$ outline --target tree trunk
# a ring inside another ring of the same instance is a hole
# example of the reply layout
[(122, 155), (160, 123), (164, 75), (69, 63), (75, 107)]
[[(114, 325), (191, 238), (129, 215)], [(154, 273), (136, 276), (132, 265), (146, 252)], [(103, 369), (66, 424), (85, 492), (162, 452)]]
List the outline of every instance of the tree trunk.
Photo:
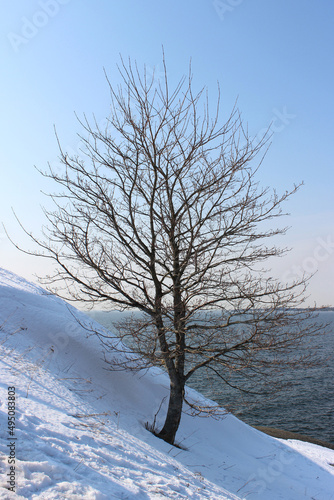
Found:
[(160, 438), (171, 444), (174, 444), (175, 436), (178, 429), (181, 418), (182, 409), (184, 394), (184, 384), (178, 381), (174, 384), (171, 380), (170, 387), (170, 393), (169, 404), (166, 418), (164, 426), (158, 434)]

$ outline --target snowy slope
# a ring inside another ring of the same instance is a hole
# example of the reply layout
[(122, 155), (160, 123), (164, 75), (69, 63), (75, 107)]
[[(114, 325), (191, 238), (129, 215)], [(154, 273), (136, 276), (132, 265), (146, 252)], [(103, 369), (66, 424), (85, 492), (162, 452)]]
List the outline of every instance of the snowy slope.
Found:
[[(136, 375), (123, 371), (111, 371), (104, 361), (103, 350), (97, 338), (88, 333), (91, 328), (103, 329), (91, 319), (40, 288), (0, 268), (0, 430), (2, 462), (1, 467), (0, 498), (63, 499), (193, 499), (226, 499), (293, 500), (306, 499), (327, 500), (334, 499), (334, 460), (334, 450), (296, 441), (284, 442), (265, 435), (229, 415), (220, 420), (183, 415), (177, 440), (185, 449), (175, 448), (153, 436), (143, 427), (146, 421), (152, 422), (162, 400), (168, 393), (168, 379), (158, 368)], [(16, 387), (15, 472), (16, 494), (7, 490), (9, 445), (13, 438), (8, 435), (7, 412), (7, 389), (10, 385)], [(188, 398), (202, 398), (195, 391), (189, 390)], [(162, 423), (164, 406), (158, 418), (158, 425)]]

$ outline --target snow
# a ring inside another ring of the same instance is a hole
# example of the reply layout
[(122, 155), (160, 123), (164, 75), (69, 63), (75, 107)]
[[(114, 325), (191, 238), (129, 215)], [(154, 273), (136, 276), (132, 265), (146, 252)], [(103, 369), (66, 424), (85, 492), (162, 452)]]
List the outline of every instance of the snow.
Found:
[[(92, 329), (103, 331), (102, 327), (85, 315), (39, 287), (7, 271), (0, 269), (0, 424), (1, 450), (0, 499), (85, 499), (89, 500), (126, 499), (220, 499), (293, 500), (306, 499), (329, 500), (334, 498), (334, 450), (303, 442), (277, 440), (254, 429), (229, 414), (220, 419), (193, 417), (184, 413), (176, 440), (183, 448), (172, 447), (145, 430), (145, 422), (152, 422), (163, 398), (168, 395), (169, 378), (157, 367), (137, 374), (125, 371), (111, 371), (104, 359), (103, 348), (96, 335), (91, 334)], [(9, 469), (8, 458), (13, 436), (9, 436), (7, 417), (7, 389), (14, 386), (16, 391), (15, 466), (15, 493), (7, 490)], [(201, 395), (188, 388), (188, 399), (202, 399)], [(162, 425), (165, 403), (157, 418), (157, 425)]]

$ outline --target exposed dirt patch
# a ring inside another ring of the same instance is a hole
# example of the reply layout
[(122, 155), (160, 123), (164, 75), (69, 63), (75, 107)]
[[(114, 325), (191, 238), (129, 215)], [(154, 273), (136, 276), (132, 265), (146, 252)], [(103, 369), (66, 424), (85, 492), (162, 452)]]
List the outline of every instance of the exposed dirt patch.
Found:
[(278, 438), (287, 439), (291, 439), (308, 442), (314, 444), (315, 444), (334, 450), (334, 445), (311, 437), (296, 433), (270, 427), (258, 426), (252, 426), (255, 428), (271, 436)]

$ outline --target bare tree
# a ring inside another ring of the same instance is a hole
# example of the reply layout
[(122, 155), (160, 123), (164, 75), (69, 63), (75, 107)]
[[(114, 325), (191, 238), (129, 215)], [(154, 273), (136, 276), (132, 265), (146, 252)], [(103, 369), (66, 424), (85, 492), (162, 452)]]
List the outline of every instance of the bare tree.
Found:
[(279, 194), (259, 186), (256, 176), (266, 148), (267, 138), (254, 145), (244, 128), (239, 113), (235, 108), (226, 122), (219, 126), (219, 97), (213, 120), (209, 116), (209, 105), (205, 89), (193, 94), (191, 70), (171, 91), (164, 60), (164, 79), (157, 84), (136, 66), (122, 61), (120, 71), (124, 85), (116, 89), (107, 78), (111, 95), (111, 110), (107, 126), (102, 128), (86, 119), (79, 121), (85, 132), (81, 136), (84, 157), (70, 156), (59, 147), (63, 170), (42, 173), (64, 189), (53, 196), (55, 211), (45, 211), (48, 222), (44, 240), (34, 238), (42, 249), (39, 253), (57, 262), (57, 272), (44, 280), (60, 295), (69, 295), (73, 300), (104, 303), (123, 309), (140, 310), (144, 315), (118, 329), (123, 339), (130, 335), (132, 351), (155, 365), (163, 365), (170, 378), (170, 394), (165, 423), (157, 435), (173, 445), (180, 421), (185, 394), (185, 384), (197, 370), (210, 370), (227, 383), (230, 370), (242, 370), (257, 377), (270, 369), (294, 364), (297, 360), (291, 357), (292, 350), (301, 344), (305, 336), (315, 334), (320, 328), (305, 320), (305, 313), (299, 308), (303, 304), (306, 279), (291, 283), (281, 283), (262, 267), (269, 258), (281, 256), (286, 251), (270, 243), (274, 237), (285, 233), (286, 229), (268, 224), (282, 215), (281, 204), (299, 188)]

